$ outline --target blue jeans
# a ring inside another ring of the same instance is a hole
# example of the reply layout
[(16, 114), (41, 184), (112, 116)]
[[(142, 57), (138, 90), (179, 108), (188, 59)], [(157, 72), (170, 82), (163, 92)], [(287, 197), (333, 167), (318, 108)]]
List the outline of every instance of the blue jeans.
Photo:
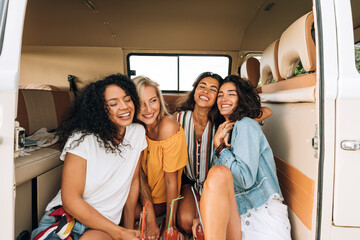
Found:
[[(40, 222), (38, 228), (34, 229), (32, 232), (31, 239), (32, 239), (40, 232), (44, 230), (55, 223), (56, 222), (55, 217), (49, 215), (54, 209), (51, 210), (45, 213)], [(79, 240), (80, 238), (85, 232), (88, 228), (80, 222), (76, 221), (71, 235), (73, 239), (74, 240)], [(60, 239), (57, 235), (53, 235), (47, 240), (58, 240)]]

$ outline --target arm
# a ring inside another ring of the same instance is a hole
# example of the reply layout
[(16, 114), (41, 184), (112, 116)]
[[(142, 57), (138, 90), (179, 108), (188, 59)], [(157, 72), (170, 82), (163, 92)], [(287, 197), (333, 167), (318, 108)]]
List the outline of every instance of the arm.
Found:
[[(179, 196), (178, 170), (183, 168), (188, 162), (187, 148), (186, 144), (185, 135), (180, 125), (174, 118), (167, 117), (163, 118), (159, 127), (159, 136), (160, 140), (164, 140), (169, 138), (176, 134), (180, 131), (182, 131), (181, 135), (173, 139), (167, 143), (163, 150), (163, 166), (165, 182), (166, 190), (167, 208), (166, 215), (167, 219), (166, 226), (167, 227), (169, 215), (170, 215), (170, 207), (171, 201)], [(177, 205), (175, 201), (173, 212), (173, 216), (172, 221), (175, 225), (176, 217), (176, 213)]]
[[(246, 118), (237, 122), (237, 123), (232, 134), (231, 150), (224, 148), (220, 153), (219, 157), (214, 156), (214, 165), (224, 165), (228, 167), (232, 172), (235, 185), (239, 186), (244, 189), (249, 189), (255, 182), (258, 169), (260, 154), (260, 126), (258, 126), (258, 123), (252, 120)], [(219, 132), (220, 126), (218, 130)], [(215, 143), (215, 136), (214, 141)]]
[(89, 228), (100, 230), (109, 234), (114, 239), (136, 239), (136, 231), (125, 229), (117, 225), (102, 215), (84, 200), (83, 199), (83, 194), (85, 186), (86, 174), (86, 160), (76, 155), (67, 152), (65, 159), (62, 177), (61, 195), (64, 209), (71, 215)]
[[(170, 213), (170, 205), (173, 199), (174, 199), (178, 197), (178, 179), (177, 181), (178, 173), (176, 172), (165, 172), (164, 178), (165, 177), (166, 192), (166, 196), (167, 202), (166, 200), (167, 205), (166, 212), (166, 229), (168, 226), (168, 221)], [(174, 227), (175, 225), (176, 217), (177, 202), (175, 202), (173, 208), (173, 213), (171, 221), (173, 224)]]
[(134, 222), (135, 218), (134, 213), (135, 215), (135, 210), (138, 200), (139, 196), (140, 182), (140, 165), (143, 153), (142, 151), (134, 174), (132, 181), (128, 198), (124, 207), (124, 227), (129, 229), (133, 229), (134, 227)]
[(156, 217), (153, 206), (153, 201), (152, 199), (150, 186), (148, 185), (147, 178), (144, 172), (141, 167), (140, 172), (140, 199), (142, 206), (146, 206), (145, 205), (148, 200), (147, 211), (146, 209), (147, 214), (147, 218), (146, 216), (147, 222), (146, 221), (147, 226), (148, 236), (155, 236), (155, 239), (158, 239), (160, 234), (160, 230), (157, 225), (156, 221)]
[(255, 118), (253, 119), (259, 122), (261, 122), (267, 118), (272, 115), (272, 110), (270, 108), (266, 107), (261, 107), (262, 114), (261, 117)]

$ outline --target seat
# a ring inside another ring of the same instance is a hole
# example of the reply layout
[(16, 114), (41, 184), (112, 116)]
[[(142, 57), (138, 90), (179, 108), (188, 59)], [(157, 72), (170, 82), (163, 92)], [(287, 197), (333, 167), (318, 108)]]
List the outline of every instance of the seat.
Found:
[(244, 80), (248, 80), (251, 84), (252, 86), (256, 88), (258, 85), (259, 80), (260, 76), (260, 64), (259, 60), (253, 57), (251, 57), (244, 61), (244, 62), (241, 67), (240, 71), (240, 75)]
[[(282, 102), (288, 101), (289, 102), (314, 101), (314, 87), (316, 84), (316, 49), (312, 34), (314, 19), (313, 13), (309, 12), (297, 20), (284, 31), (279, 40), (274, 42), (267, 47), (264, 52), (261, 60), (260, 67), (261, 75), (260, 79), (264, 84), (258, 92), (263, 93), (272, 93), (277, 95), (268, 96), (269, 101)], [(294, 72), (300, 60), (306, 72), (307, 73), (293, 77)], [(301, 97), (292, 98), (297, 90), (302, 91), (301, 96), (308, 96), (303, 99)], [(285, 93), (283, 97), (279, 96), (280, 92)], [(271, 78), (275, 79), (275, 82), (271, 82)], [(292, 92), (287, 93), (283, 91), (291, 91)], [(303, 91), (307, 91), (306, 95)]]
[(311, 72), (316, 70), (316, 52), (315, 45), (314, 41), (312, 37), (312, 25), (314, 22), (314, 17), (311, 11), (300, 18), (287, 28), (283, 33), (280, 38), (278, 52), (279, 73), (282, 78), (285, 79), (291, 78), (299, 61), (301, 61), (304, 68), (306, 72)]
[[(256, 58), (252, 57), (251, 57), (244, 61), (244, 62), (241, 67), (240, 71), (241, 77), (245, 80), (249, 81), (251, 85), (255, 88), (257, 87), (259, 81), (260, 73), (260, 63)], [(267, 118), (272, 115), (272, 112), (270, 108), (266, 107), (262, 107), (261, 109), (262, 113), (262, 116), (255, 119), (257, 121), (261, 123), (262, 122)]]
[(283, 80), (282, 79), (279, 73), (278, 64), (278, 52), (279, 40), (276, 40), (270, 44), (264, 51), (261, 58), (260, 67), (260, 78), (261, 82), (265, 85), (271, 83), (273, 79), (275, 82), (281, 80)]

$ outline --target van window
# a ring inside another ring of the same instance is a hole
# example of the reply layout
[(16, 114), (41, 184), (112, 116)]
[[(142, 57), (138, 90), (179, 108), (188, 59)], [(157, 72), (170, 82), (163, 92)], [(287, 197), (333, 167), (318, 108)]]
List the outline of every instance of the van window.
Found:
[(1, 54), (3, 45), (4, 35), (5, 28), (6, 22), (6, 17), (8, 2), (7, 0), (3, 1), (0, 1), (0, 56)]
[(355, 44), (355, 61), (356, 67), (359, 73), (360, 73), (360, 42), (359, 42)]
[(208, 71), (216, 73), (223, 77), (225, 77), (230, 74), (231, 68), (231, 56), (215, 55), (191, 55), (169, 54), (165, 55), (151, 54), (128, 54), (128, 74), (131, 78), (142, 75), (146, 76), (159, 83), (161, 90), (174, 92), (181, 91), (188, 91), (192, 89), (192, 85), (198, 75), (203, 72)]
[(351, 1), (352, 13), (353, 23), (354, 35), (354, 39), (355, 57), (355, 61), (356, 67), (359, 73), (360, 73), (360, 18), (359, 20), (360, 12), (360, 1), (353, 0)]

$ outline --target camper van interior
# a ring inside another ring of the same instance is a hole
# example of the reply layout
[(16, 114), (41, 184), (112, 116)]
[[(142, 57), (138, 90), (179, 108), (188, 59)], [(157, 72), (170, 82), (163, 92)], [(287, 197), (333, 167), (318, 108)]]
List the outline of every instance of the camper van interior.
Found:
[[(16, 122), (27, 137), (43, 131), (54, 132), (61, 122), (64, 113), (76, 95), (86, 84), (113, 73), (123, 73), (130, 77), (145, 75), (158, 82), (171, 112), (175, 111), (176, 101), (189, 90), (197, 75), (205, 71), (217, 72), (224, 77), (230, 74), (239, 75), (252, 83), (260, 95), (263, 106), (271, 109), (272, 113), (262, 124), (262, 128), (273, 150), (278, 177), (285, 202), (288, 206), (293, 239), (320, 239), (323, 226), (346, 226), (359, 235), (360, 223), (358, 215), (352, 216), (346, 207), (359, 200), (359, 195), (352, 200), (342, 198), (344, 189), (334, 179), (341, 180), (342, 174), (333, 170), (330, 177), (323, 173), (327, 163), (334, 168), (335, 162), (323, 162), (320, 147), (323, 134), (322, 90), (323, 83), (321, 61), (325, 56), (319, 49), (319, 44), (324, 44), (323, 38), (319, 35), (324, 24), (319, 21), (320, 17), (327, 14), (334, 15), (320, 9), (320, 0), (280, 0), (168, 1), (66, 0), (60, 1), (28, 0), (25, 13), (21, 52)], [(29, 233), (36, 228), (48, 202), (53, 198), (60, 188), (63, 162), (59, 160), (61, 150), (51, 145), (55, 140), (50, 138), (39, 148), (32, 152), (17, 151), (18, 157), (14, 158), (15, 183), (15, 239), (29, 239)], [(360, 61), (360, 0), (353, 0), (347, 4), (352, 10), (354, 41), (356, 59)], [(324, 176), (332, 181), (324, 182)], [(360, 63), (356, 65), (360, 71)]]

